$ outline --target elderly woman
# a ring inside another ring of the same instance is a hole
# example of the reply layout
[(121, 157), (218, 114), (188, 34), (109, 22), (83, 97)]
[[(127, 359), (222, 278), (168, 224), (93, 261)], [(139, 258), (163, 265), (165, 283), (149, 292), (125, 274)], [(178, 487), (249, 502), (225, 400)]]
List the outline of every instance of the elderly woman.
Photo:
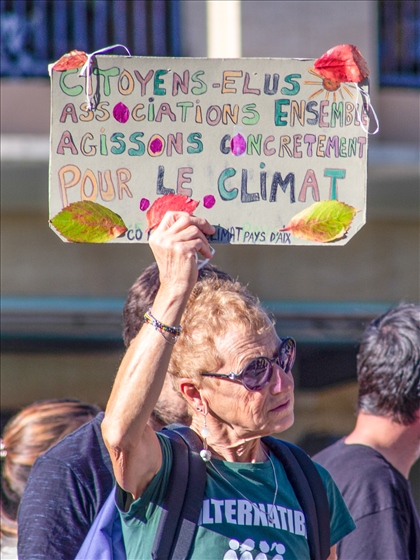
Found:
[[(202, 458), (206, 461), (207, 479), (202, 513), (189, 558), (200, 560), (236, 558), (302, 560), (310, 558), (304, 518), (293, 515), (301, 509), (282, 465), (260, 440), (264, 436), (285, 431), (293, 424), (294, 384), (291, 370), (296, 355), (293, 339), (279, 339), (272, 322), (257, 300), (237, 282), (205, 281), (197, 283), (197, 254), (212, 258), (207, 238), (215, 230), (206, 220), (178, 212), (168, 212), (150, 238), (150, 244), (159, 268), (161, 285), (151, 310), (145, 315), (145, 324), (128, 349), (120, 366), (102, 424), (103, 435), (111, 456), (118, 486), (117, 501), (122, 521), (124, 541), (128, 559), (149, 559), (171, 468), (172, 455), (169, 440), (149, 427), (147, 421), (157, 400), (168, 370), (176, 388), (187, 401), (192, 415), (192, 428), (203, 440)], [(318, 467), (328, 493), (331, 519), (331, 558), (336, 558), (335, 544), (355, 527), (335, 485), (326, 471)]]

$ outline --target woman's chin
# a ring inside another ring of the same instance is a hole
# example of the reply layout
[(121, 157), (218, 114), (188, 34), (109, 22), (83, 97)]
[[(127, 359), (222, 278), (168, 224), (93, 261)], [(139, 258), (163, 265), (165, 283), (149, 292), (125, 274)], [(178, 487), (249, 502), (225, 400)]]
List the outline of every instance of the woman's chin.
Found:
[(288, 429), (294, 424), (294, 413), (291, 409), (290, 413), (278, 420), (273, 422), (273, 428), (272, 433), (280, 433), (287, 430)]

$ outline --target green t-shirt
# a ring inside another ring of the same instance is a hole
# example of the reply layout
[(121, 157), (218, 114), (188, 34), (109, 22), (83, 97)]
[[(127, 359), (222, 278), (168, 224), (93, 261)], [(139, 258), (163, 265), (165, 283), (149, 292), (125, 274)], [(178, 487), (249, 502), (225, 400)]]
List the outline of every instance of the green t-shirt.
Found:
[[(275, 490), (275, 484), (271, 462), (255, 463), (236, 463), (213, 459), (212, 462), (226, 480), (222, 478), (211, 463), (207, 463), (207, 478), (204, 498), (195, 539), (188, 557), (192, 560), (303, 560), (310, 559), (305, 518), (281, 463), (271, 454), (271, 458), (275, 467), (278, 484), (278, 490), (275, 508), (272, 504)], [(123, 536), (128, 560), (148, 560), (151, 556), (151, 550), (161, 514), (160, 506), (166, 493), (172, 461), (172, 451), (169, 439), (158, 433), (162, 449), (163, 459), (162, 467), (150, 483), (142, 497), (132, 502), (127, 512), (122, 506), (128, 495), (120, 489), (117, 497), (122, 523)], [(328, 472), (316, 464), (327, 490), (331, 520), (331, 546), (353, 530), (355, 526), (339, 491)], [(268, 522), (268, 514), (273, 517), (273, 523)]]

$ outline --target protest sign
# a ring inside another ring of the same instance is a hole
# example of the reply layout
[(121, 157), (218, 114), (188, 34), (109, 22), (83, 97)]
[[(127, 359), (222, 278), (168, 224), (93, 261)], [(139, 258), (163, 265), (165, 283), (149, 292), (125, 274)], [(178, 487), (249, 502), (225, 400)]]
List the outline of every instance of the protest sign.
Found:
[[(342, 246), (364, 225), (366, 213), (367, 132), (369, 122), (365, 101), (368, 93), (367, 79), (358, 84), (326, 78), (315, 68), (313, 59), (228, 59), (160, 58), (96, 55), (84, 76), (80, 74), (81, 67), (58, 71), (50, 68), (52, 89), (51, 108), (50, 211), (51, 227), (65, 240), (126, 242), (148, 242), (147, 212), (155, 200), (170, 193), (191, 198), (199, 204), (193, 212), (218, 227), (210, 243), (290, 245), (319, 245), (329, 240)], [(68, 207), (67, 219), (78, 220), (82, 211), (105, 210), (104, 220), (111, 223), (112, 236), (101, 238), (65, 235), (60, 225), (61, 212)]]

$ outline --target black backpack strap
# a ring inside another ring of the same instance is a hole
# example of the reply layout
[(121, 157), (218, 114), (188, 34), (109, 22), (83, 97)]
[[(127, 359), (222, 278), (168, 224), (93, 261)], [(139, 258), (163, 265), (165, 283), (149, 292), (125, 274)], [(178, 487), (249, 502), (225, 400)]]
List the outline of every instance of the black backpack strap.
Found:
[[(164, 429), (163, 433), (170, 438), (172, 444), (174, 461), (164, 507), (153, 546), (152, 558), (156, 560), (185, 560), (188, 555), (195, 535), (204, 495), (206, 480), (206, 465), (198, 454), (202, 447), (200, 438), (188, 426), (170, 426), (174, 429)], [(186, 479), (187, 484), (179, 483), (178, 476)], [(179, 465), (183, 471), (182, 476), (178, 471)], [(184, 450), (179, 454), (180, 449)]]
[(328, 499), (322, 479), (312, 460), (302, 449), (288, 442), (282, 441), (272, 437), (266, 437), (262, 440), (282, 463), (304, 513), (307, 525), (308, 543), (312, 560), (325, 560), (330, 555), (330, 520)]
[(180, 427), (173, 430), (177, 435), (181, 436), (188, 446), (190, 450), (189, 457), (189, 481), (185, 497), (178, 530), (177, 539), (172, 554), (172, 560), (183, 560), (187, 558), (194, 538), (203, 501), (206, 483), (206, 466), (199, 453), (203, 446), (201, 440), (194, 431), (187, 427)]
[(328, 498), (325, 486), (320, 474), (311, 458), (299, 447), (289, 442), (282, 442), (292, 451), (306, 477), (311, 489), (315, 504), (318, 526), (320, 549), (320, 555), (321, 559), (326, 559), (330, 554), (330, 515)]
[(173, 458), (172, 468), (168, 485), (168, 491), (162, 505), (162, 511), (155, 537), (152, 549), (151, 556), (152, 560), (169, 560), (173, 541), (176, 537), (178, 522), (182, 512), (183, 498), (187, 490), (189, 474), (189, 459), (188, 461), (189, 450), (182, 438), (176, 436), (171, 439)]
[[(163, 430), (165, 434), (167, 429), (175, 432), (182, 437), (182, 438), (188, 446), (190, 450), (197, 454), (203, 449), (203, 445), (202, 441), (195, 431), (188, 427), (184, 425), (178, 424), (170, 424), (167, 428)], [(200, 457), (202, 464), (204, 462)]]

